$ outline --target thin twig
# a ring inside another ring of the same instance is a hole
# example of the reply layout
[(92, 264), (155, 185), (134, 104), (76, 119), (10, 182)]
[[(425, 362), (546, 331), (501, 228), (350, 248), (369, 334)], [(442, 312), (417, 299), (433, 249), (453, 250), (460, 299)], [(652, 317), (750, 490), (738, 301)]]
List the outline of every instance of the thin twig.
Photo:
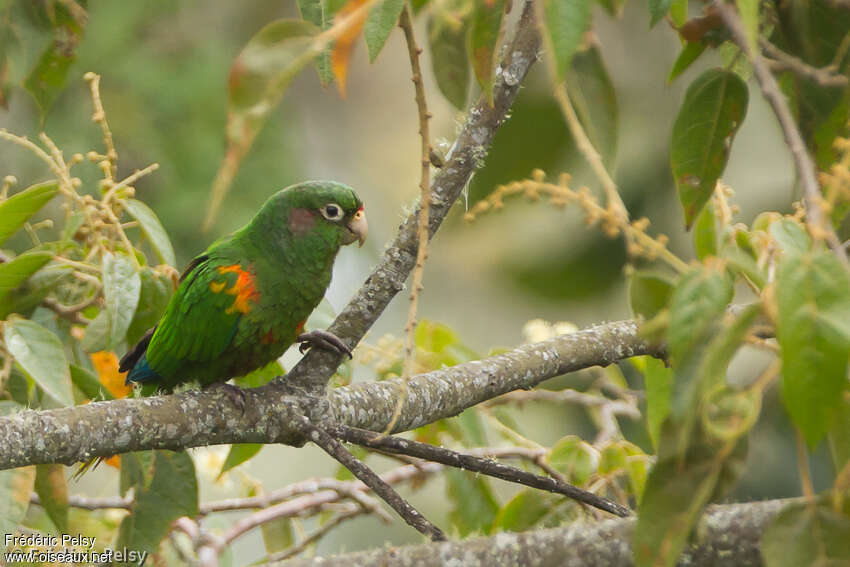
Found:
[(281, 562), (302, 552), (309, 546), (319, 540), (332, 530), (346, 521), (363, 514), (364, 510), (358, 507), (354, 507), (347, 511), (341, 513), (336, 516), (316, 530), (297, 544), (290, 547), (284, 550), (270, 555), (257, 565), (265, 567), (273, 567), (277, 565)]
[(406, 334), (405, 355), (402, 367), (402, 392), (394, 415), (385, 432), (389, 434), (397, 422), (405, 403), (407, 390), (404, 385), (412, 372), (415, 356), (415, 334), (419, 296), (423, 288), (422, 282), (429, 241), (430, 189), (430, 161), (431, 150), (429, 128), (430, 113), (427, 106), (422, 73), (419, 59), (422, 49), (417, 45), (409, 9), (406, 3), (399, 19), (399, 25), (404, 33), (410, 61), (419, 121), (420, 148), (420, 205), (417, 232), (417, 250), (416, 259), (411, 278), (410, 302), (405, 330)]
[(785, 52), (764, 38), (759, 38), (759, 44), (764, 53), (772, 59), (766, 60), (772, 69), (782, 71), (787, 69), (804, 78), (809, 79), (824, 87), (846, 87), (850, 82), (847, 76), (838, 73), (836, 68), (831, 65), (821, 68), (815, 67), (806, 63), (801, 59)]
[(815, 493), (811, 476), (811, 472), (809, 460), (808, 450), (806, 446), (806, 442), (801, 432), (796, 429), (796, 446), (798, 469), (800, 477), (801, 488), (803, 496), (809, 501), (814, 501)]
[(447, 539), (444, 533), (427, 519), (405, 500), (387, 483), (346, 449), (342, 444), (324, 430), (315, 425), (305, 416), (298, 416), (298, 425), (303, 435), (333, 457), (350, 471), (396, 511), (407, 523), (434, 541), (442, 541)]
[(630, 510), (618, 504), (569, 484), (561, 482), (556, 479), (533, 474), (510, 466), (450, 450), (414, 441), (389, 436), (379, 437), (372, 432), (344, 426), (335, 425), (328, 428), (328, 432), (348, 442), (388, 451), (401, 453), (502, 479), (508, 481), (564, 495), (570, 498), (621, 517), (632, 515)]
[(807, 150), (805, 143), (786, 100), (768, 66), (761, 54), (752, 49), (742, 22), (734, 6), (718, 1), (716, 5), (725, 25), (731, 33), (735, 42), (751, 61), (754, 72), (764, 97), (771, 106), (783, 132), (785, 140), (794, 159), (797, 172), (802, 184), (806, 213), (812, 235), (817, 238), (823, 238), (845, 267), (850, 270), (850, 264), (838, 238), (822, 206), (823, 200), (817, 178), (815, 165)]

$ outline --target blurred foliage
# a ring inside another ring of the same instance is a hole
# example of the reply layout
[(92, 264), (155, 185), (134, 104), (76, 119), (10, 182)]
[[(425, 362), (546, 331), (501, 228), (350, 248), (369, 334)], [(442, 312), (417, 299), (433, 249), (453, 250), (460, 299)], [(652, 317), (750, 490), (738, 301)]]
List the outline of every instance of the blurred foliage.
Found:
[[(738, 489), (759, 423), (778, 421), (780, 434), (799, 435), (801, 453), (827, 445), (831, 468), (820, 475), (819, 494), (782, 512), (764, 534), (763, 557), (769, 566), (845, 560), (848, 532), (850, 285), (845, 252), (826, 249), (821, 229), (809, 225), (802, 204), (762, 212), (748, 224), (734, 221), (734, 192), (721, 181), (750, 100), (752, 66), (732, 40), (713, 6), (694, 16), (685, 0), (649, 1), (647, 17), (653, 26), (667, 18), (683, 44), (668, 80), (678, 80), (693, 63), (713, 52), (723, 66), (702, 70), (687, 89), (671, 132), (670, 170), (682, 208), (680, 225), (692, 228), (692, 243), (674, 248), (695, 250), (696, 258), (684, 258), (637, 213), (655, 197), (624, 180), (624, 198), (635, 220), (629, 220), (589, 189), (596, 178), (579, 164), (591, 151), (574, 142), (563, 122), (564, 106), (548, 95), (561, 85), (604, 168), (614, 171), (619, 137), (619, 103), (594, 30), (591, 1), (543, 0), (537, 6), (551, 84), (522, 92), (469, 189), (471, 221), (520, 195), (555, 208), (572, 207), (610, 239), (555, 236), (539, 249), (502, 264), (502, 274), (538, 298), (584, 298), (621, 284), (624, 265), (630, 303), (648, 338), (666, 342), (667, 360), (636, 358), (629, 364), (585, 371), (576, 382), (507, 395), (414, 431), (417, 440), (520, 459), (523, 467), (556, 476), (640, 511), (633, 541), (637, 565), (675, 565), (704, 507)], [(274, 179), (277, 186), (298, 178), (297, 138), (274, 113), (292, 80), (313, 63), (323, 84), (334, 82), (344, 94), (352, 52), (362, 36), (371, 62), (378, 58), (406, 5), (398, 0), (302, 0), (284, 9), (259, 0), (248, 7), (218, 4), (199, 22), (188, 22), (178, 2), (89, 4), (80, 0), (0, 0), (0, 105), (26, 96), (16, 132), (58, 131), (29, 137), (0, 130), (21, 178), (49, 179), (20, 189), (14, 176), (4, 178), (0, 200), (0, 356), (0, 413), (66, 406), (127, 395), (116, 358), (158, 320), (174, 289), (178, 259), (202, 248), (210, 238), (197, 232), (203, 202), (209, 199), (208, 225), (233, 184), (242, 199), (230, 198), (222, 228), (239, 226)], [(127, 454), (109, 463), (119, 468), (120, 495), (133, 497), (131, 509), (114, 515), (72, 509), (64, 468), (48, 464), (0, 472), (0, 530), (97, 533), (99, 546), (119, 545), (157, 554), (161, 562), (197, 551), (190, 541), (168, 535), (176, 518), (200, 514), (197, 470), (223, 484), (237, 478), (242, 497), (261, 496), (263, 488), (243, 470), (262, 448), (248, 443), (208, 455), (156, 451)], [(836, 228), (846, 227), (850, 201), (850, 8), (828, 0), (774, 4), (736, 1), (749, 44), (786, 54), (771, 63), (821, 175), (824, 208)], [(474, 92), (491, 99), (494, 80), (512, 80), (497, 63), (512, 20), (510, 1), (434, 0), (410, 6), (427, 31), (434, 80), (450, 104), (465, 111)], [(449, 530), (459, 537), (562, 525), (589, 514), (570, 500), (525, 489), (506, 493), (485, 477), (453, 469), (444, 473)], [(423, 320), (416, 329), (414, 370), (425, 372), (482, 358), (452, 327)], [(391, 335), (358, 350), (356, 369), (381, 380), (401, 375), (404, 343)], [(580, 416), (591, 441), (553, 427), (551, 444), (530, 439), (521, 420), (524, 405), (546, 406), (560, 423)], [(302, 550), (310, 541), (285, 514), (262, 524), (267, 556)], [(760, 349), (770, 362), (733, 384), (728, 368), (744, 349)], [(92, 68), (107, 76), (101, 101), (98, 75), (87, 73), (95, 127), (86, 122), (78, 76)], [(570, 325), (535, 322), (526, 329), (530, 343), (573, 331)], [(278, 362), (237, 380), (243, 386), (257, 387), (284, 371)], [(359, 510), (323, 511), (315, 533), (346, 518)], [(106, 117), (133, 137), (113, 140)], [(806, 459), (801, 460), (804, 493), (813, 490)], [(774, 384), (778, 384), (787, 421), (776, 412)], [(621, 14), (623, 2), (601, 2), (609, 14)], [(60, 148), (81, 145), (93, 149), (66, 156)], [(155, 187), (146, 177), (163, 157)], [(350, 382), (352, 368), (345, 366), (337, 381)], [(218, 161), (219, 171), (208, 193), (211, 167)], [(577, 173), (549, 178), (542, 169)], [(275, 151), (251, 151), (256, 140)], [(420, 471), (414, 490), (431, 478)], [(34, 491), (44, 505), (28, 506)]]

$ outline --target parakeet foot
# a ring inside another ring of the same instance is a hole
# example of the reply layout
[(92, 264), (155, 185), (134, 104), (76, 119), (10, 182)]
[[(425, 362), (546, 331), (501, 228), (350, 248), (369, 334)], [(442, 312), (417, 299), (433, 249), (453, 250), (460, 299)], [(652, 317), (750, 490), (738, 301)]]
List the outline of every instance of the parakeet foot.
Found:
[(350, 358), (354, 358), (351, 349), (338, 337), (330, 332), (322, 330), (316, 330), (298, 335), (296, 342), (301, 343), (298, 350), (303, 353), (310, 348), (316, 347), (334, 351), (339, 354), (347, 355)]
[(215, 387), (223, 390), (233, 404), (239, 408), (241, 413), (244, 413), (246, 402), (246, 396), (244, 390), (234, 385), (224, 382), (211, 384), (211, 387)]

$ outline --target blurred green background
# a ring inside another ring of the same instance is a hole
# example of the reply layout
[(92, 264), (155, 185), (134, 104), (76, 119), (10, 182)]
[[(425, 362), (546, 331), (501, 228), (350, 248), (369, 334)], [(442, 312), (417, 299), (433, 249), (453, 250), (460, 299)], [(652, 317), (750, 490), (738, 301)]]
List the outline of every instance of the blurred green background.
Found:
[[(369, 243), (360, 250), (345, 249), (340, 255), (328, 299), (335, 309), (341, 308), (378, 259), (417, 195), (419, 138), (408, 61), (400, 31), (394, 31), (376, 63), (369, 66), (362, 41), (354, 53), (345, 100), (332, 88), (322, 89), (312, 69), (299, 76), (248, 154), (211, 232), (200, 232), (210, 185), (223, 154), (228, 75), (231, 62), (251, 36), (271, 19), (296, 15), (294, 2), (205, 0), (131, 2), (89, 1), (89, 24), (65, 89), (43, 126), (67, 155), (101, 148), (100, 131), (90, 122), (91, 106), (83, 72), (101, 73), (101, 92), (119, 155), (119, 178), (156, 161), (161, 169), (137, 183), (137, 197), (154, 208), (171, 236), (181, 265), (214, 239), (246, 223), (267, 196), (286, 185), (308, 178), (332, 178), (355, 186), (365, 203), (370, 225)], [(419, 317), (449, 324), (476, 351), (521, 343), (523, 323), (535, 318), (585, 325), (629, 317), (622, 244), (584, 226), (577, 212), (519, 199), (469, 225), (462, 220), (463, 200), (458, 204), (434, 242), (426, 269)], [(619, 120), (615, 176), (633, 217), (649, 216), (655, 231), (671, 235), (671, 248), (685, 258), (694, 257), (669, 172), (668, 142), (675, 114), (689, 80), (717, 61), (709, 55), (671, 85), (664, 82), (680, 46), (676, 34), (663, 22), (650, 31), (645, 2), (629, 2), (619, 20), (596, 8), (593, 20), (601, 53), (616, 91)], [(531, 169), (539, 166), (554, 176), (564, 170), (594, 188), (548, 91), (543, 65), (536, 66), (468, 192), (469, 204), (486, 195), (496, 184), (528, 176)], [(738, 135), (724, 180), (735, 188), (740, 220), (747, 223), (762, 209), (787, 210), (795, 194), (792, 164), (777, 127), (763, 100), (753, 91), (747, 118)], [(798, 494), (792, 432), (773, 393), (752, 438), (748, 470), (732, 498), (753, 499)], [(315, 448), (268, 447), (244, 469), (270, 490), (301, 478), (332, 475), (337, 467)], [(349, 522), (322, 541), (319, 552), (350, 550), (418, 540), (418, 536), (400, 522), (387, 527), (370, 518)], [(579, 409), (546, 406), (515, 414), (525, 435), (546, 445), (571, 432), (591, 432)], [(430, 71), (425, 76), (435, 146), (446, 150), (464, 118), (439, 94)], [(25, 91), (12, 90), (7, 110), (0, 110), (0, 127), (33, 137), (41, 130), (38, 109)], [(0, 175), (14, 174), (23, 186), (42, 180), (47, 172), (26, 152), (5, 142), (0, 145)], [(366, 339), (373, 342), (384, 333), (402, 334), (408, 304), (399, 296)], [(118, 481), (112, 470), (97, 470), (71, 488), (92, 496), (115, 495)], [(441, 484), (434, 483), (411, 499), (439, 524), (445, 517)], [(750, 380), (767, 364), (764, 358), (745, 350), (732, 365), (732, 379)], [(245, 564), (263, 555), (258, 531), (233, 547), (236, 564)], [(221, 497), (233, 490), (204, 477), (202, 499)], [(820, 452), (813, 462), (816, 480), (824, 477), (826, 462)], [(560, 379), (560, 385), (581, 383), (580, 377)], [(634, 439), (645, 442), (645, 434), (632, 426)], [(217, 516), (222, 525), (239, 516)], [(425, 27), (418, 21), (417, 32), (424, 39)], [(494, 482), (501, 494), (512, 490)]]

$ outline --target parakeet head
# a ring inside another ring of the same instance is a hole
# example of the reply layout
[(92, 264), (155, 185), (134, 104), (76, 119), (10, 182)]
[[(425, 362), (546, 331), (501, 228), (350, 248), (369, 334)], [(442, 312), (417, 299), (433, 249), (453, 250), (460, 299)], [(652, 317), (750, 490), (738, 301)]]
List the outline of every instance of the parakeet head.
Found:
[(256, 216), (244, 230), (259, 238), (286, 248), (297, 242), (313, 247), (334, 251), (340, 246), (358, 242), (362, 245), (366, 238), (368, 230), (363, 203), (351, 187), (333, 181), (307, 181), (283, 189), (268, 199)]

